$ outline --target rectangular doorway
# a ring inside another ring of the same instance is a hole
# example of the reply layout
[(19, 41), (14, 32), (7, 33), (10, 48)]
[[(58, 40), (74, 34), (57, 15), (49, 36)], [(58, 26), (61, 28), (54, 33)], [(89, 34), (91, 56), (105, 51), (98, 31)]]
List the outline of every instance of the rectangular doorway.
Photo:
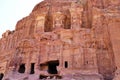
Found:
[(67, 67), (68, 69), (68, 61), (65, 61), (64, 65), (66, 69)]
[(53, 60), (55, 61), (49, 61), (48, 64), (48, 73), (53, 74), (58, 74), (57, 67), (58, 65), (59, 67), (59, 61), (57, 60)]
[(19, 72), (20, 73), (24, 73), (25, 71), (25, 64), (21, 64), (19, 67), (18, 73)]
[(34, 70), (35, 63), (31, 63), (31, 65), (30, 74), (34, 74), (35, 73)]

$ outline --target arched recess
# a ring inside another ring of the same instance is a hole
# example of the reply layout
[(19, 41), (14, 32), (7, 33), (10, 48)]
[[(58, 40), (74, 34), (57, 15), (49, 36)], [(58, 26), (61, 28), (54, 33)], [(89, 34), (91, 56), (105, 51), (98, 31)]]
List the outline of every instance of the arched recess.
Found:
[[(92, 2), (90, 0), (86, 0), (86, 1), (83, 5), (82, 19), (82, 28), (92, 28), (93, 15), (92, 10)], [(91, 4), (90, 5), (90, 3), (91, 3)]]
[(67, 10), (65, 14), (64, 23), (63, 21), (64, 25), (64, 29), (71, 29), (71, 14), (69, 10)]
[(51, 32), (53, 29), (53, 17), (51, 13), (52, 12), (48, 12), (46, 16), (45, 17), (45, 22), (44, 27), (45, 25), (44, 30), (46, 32)]

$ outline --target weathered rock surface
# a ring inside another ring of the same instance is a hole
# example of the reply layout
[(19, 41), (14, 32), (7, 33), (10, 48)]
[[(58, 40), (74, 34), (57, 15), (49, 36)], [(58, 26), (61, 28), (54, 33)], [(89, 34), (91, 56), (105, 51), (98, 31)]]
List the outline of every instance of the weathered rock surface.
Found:
[(22, 19), (18, 22), (14, 31), (7, 31), (1, 36), (3, 36), (0, 40), (0, 79), (4, 76), (4, 80), (39, 80), (39, 75), (46, 75), (41, 77), (40, 79), (47, 76), (48, 80), (49, 78), (53, 79), (60, 76), (64, 80), (71, 80), (69, 79), (78, 80), (119, 80), (120, 74), (120, 61), (119, 63), (120, 57), (120, 29), (120, 0), (45, 0), (40, 3), (36, 5), (30, 15)]

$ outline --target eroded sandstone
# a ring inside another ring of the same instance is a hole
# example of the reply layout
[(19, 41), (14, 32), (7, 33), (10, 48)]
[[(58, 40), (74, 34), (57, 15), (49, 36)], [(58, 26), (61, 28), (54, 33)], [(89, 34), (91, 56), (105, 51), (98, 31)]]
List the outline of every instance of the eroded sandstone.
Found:
[(1, 36), (3, 36), (0, 40), (0, 77), (4, 76), (4, 80), (10, 79), (11, 80), (15, 79), (20, 80), (38, 80), (41, 74), (45, 78), (50, 79), (53, 75), (52, 79), (58, 77), (63, 79), (61, 80), (68, 80), (72, 79), (79, 80), (89, 80), (90, 77), (93, 80), (114, 80), (119, 80), (120, 63), (119, 61), (120, 53), (119, 55), (120, 49), (119, 50), (120, 44), (120, 0), (45, 0), (40, 3), (36, 5), (30, 15), (22, 19), (18, 22), (14, 31), (7, 31)]

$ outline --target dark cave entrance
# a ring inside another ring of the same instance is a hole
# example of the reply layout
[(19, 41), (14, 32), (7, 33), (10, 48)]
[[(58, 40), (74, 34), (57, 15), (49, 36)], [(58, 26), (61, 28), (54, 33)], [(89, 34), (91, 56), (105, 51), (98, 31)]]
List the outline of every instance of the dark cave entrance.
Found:
[(0, 80), (2, 80), (2, 79), (4, 76), (4, 74), (2, 73), (0, 73)]
[(34, 71), (34, 67), (35, 63), (31, 63), (31, 69), (30, 74), (34, 74), (35, 72)]
[(49, 61), (48, 64), (48, 73), (53, 74), (58, 74), (57, 67), (58, 65), (59, 67), (59, 61), (57, 60), (53, 61)]
[(20, 73), (24, 73), (25, 71), (25, 64), (21, 64), (18, 71)]

